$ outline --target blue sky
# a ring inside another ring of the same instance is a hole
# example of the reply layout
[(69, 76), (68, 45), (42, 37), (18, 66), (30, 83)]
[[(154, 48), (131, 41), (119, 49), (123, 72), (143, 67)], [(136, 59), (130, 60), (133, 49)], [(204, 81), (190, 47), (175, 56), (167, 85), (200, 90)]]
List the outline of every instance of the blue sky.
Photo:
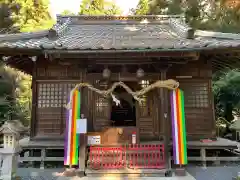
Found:
[[(65, 10), (69, 10), (73, 12), (79, 12), (79, 8), (81, 0), (50, 0), (51, 6), (51, 11), (53, 16), (55, 17), (55, 15), (60, 13)], [(124, 12), (124, 14), (127, 14), (130, 8), (133, 8), (137, 6), (138, 0), (115, 0), (116, 4), (121, 7), (121, 8)]]

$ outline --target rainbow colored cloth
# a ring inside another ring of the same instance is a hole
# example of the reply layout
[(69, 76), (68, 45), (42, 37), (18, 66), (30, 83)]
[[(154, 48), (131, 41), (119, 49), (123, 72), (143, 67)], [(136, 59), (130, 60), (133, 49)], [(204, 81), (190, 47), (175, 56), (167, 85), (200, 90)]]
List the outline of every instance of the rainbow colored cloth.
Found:
[(68, 110), (66, 124), (64, 151), (64, 165), (70, 165), (68, 166), (74, 165), (78, 165), (79, 149), (79, 135), (78, 135), (76, 130), (77, 128), (77, 122), (80, 118), (81, 92), (77, 90), (73, 90), (75, 91), (71, 91), (69, 99), (71, 103), (71, 108)]
[(184, 94), (182, 90), (178, 89), (175, 90), (171, 92), (171, 108), (172, 126), (173, 152), (174, 160), (175, 164), (180, 165), (186, 165), (188, 162), (187, 157), (187, 153), (186, 134), (186, 126), (185, 119), (184, 100)]

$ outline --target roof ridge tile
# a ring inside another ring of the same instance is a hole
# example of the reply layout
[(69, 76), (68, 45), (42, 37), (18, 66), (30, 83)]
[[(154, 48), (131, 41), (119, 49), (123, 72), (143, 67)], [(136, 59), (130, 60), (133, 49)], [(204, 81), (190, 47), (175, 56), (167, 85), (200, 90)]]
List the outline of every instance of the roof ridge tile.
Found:
[(55, 39), (64, 35), (69, 29), (69, 25), (71, 22), (71, 18), (68, 18), (65, 22), (61, 21), (57, 21), (57, 23), (49, 30), (48, 37), (50, 39)]
[(184, 18), (182, 19), (170, 18), (169, 20), (169, 24), (172, 29), (180, 36), (184, 38), (190, 39), (194, 39), (194, 29), (188, 25), (188, 24), (184, 22), (185, 19)]

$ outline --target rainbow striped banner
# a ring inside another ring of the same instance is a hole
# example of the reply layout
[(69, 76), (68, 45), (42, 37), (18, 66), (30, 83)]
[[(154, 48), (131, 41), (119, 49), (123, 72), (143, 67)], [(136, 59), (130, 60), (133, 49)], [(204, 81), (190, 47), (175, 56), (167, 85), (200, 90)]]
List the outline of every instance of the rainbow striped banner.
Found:
[(186, 134), (185, 114), (184, 105), (184, 94), (182, 90), (178, 89), (175, 90), (171, 92), (171, 104), (172, 126), (173, 152), (174, 160), (175, 164), (180, 165), (185, 165), (188, 163), (187, 156)]
[(80, 118), (80, 111), (81, 99), (81, 95), (80, 91), (76, 90), (72, 91), (71, 91), (69, 99), (71, 103), (71, 107), (68, 111), (66, 123), (65, 141), (64, 148), (64, 165), (70, 165), (68, 166), (74, 165), (78, 165), (79, 149), (79, 135), (78, 135), (76, 130), (77, 128), (77, 120), (81, 119)]

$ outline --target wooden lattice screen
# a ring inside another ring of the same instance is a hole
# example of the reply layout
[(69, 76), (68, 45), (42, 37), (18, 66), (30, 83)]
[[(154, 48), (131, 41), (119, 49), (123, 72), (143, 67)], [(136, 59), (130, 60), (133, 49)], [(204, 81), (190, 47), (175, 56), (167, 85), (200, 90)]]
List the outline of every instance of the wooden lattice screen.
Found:
[(190, 134), (205, 134), (208, 132), (210, 133), (212, 130), (213, 115), (212, 108), (211, 95), (210, 80), (206, 79), (191, 79), (187, 80), (180, 80), (180, 88), (183, 89), (185, 97), (185, 110), (186, 116), (187, 132)]
[[(141, 104), (137, 103), (137, 122), (139, 129), (140, 134), (140, 138), (144, 139), (158, 137), (160, 132), (160, 121), (157, 121), (157, 116), (156, 112), (158, 108), (157, 106), (156, 91), (150, 91), (150, 92), (143, 96), (144, 100)], [(145, 80), (144, 80), (140, 82), (140, 87), (138, 88), (144, 88), (148, 86), (152, 82)]]
[[(93, 122), (94, 130), (97, 131), (101, 130), (105, 127), (107, 127), (111, 125), (110, 114), (110, 107), (111, 109), (110, 100), (106, 98), (105, 98), (101, 95), (98, 94), (94, 92), (91, 92), (93, 97), (94, 102), (93, 103), (93, 114), (94, 124)], [(105, 87), (101, 86), (101, 82), (98, 80), (96, 80), (94, 84), (95, 86), (96, 87), (100, 89), (105, 89), (103, 88)]]
[(48, 82), (40, 82), (42, 83), (38, 83), (37, 110), (37, 134), (63, 134), (64, 132), (65, 123), (66, 119), (66, 112), (67, 112), (64, 106), (65, 105), (67, 104), (69, 94), (71, 90), (75, 85), (77, 83), (70, 83)]
[(196, 83), (194, 81), (192, 84), (187, 87), (185, 86), (184, 88), (184, 84), (180, 87), (183, 87), (185, 95), (185, 107), (188, 108), (208, 108), (210, 104), (209, 101), (209, 90), (208, 88), (209, 86), (207, 82)]

